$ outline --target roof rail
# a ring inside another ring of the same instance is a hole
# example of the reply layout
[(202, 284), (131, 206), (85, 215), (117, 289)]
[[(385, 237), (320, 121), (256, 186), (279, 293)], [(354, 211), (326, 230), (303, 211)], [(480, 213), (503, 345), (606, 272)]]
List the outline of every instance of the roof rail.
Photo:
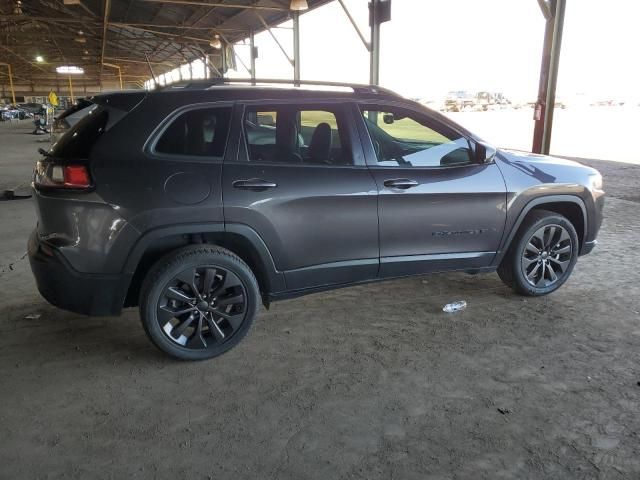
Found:
[(386, 88), (375, 85), (352, 83), (312, 80), (301, 80), (297, 81), (284, 79), (246, 78), (217, 78), (181, 82), (172, 84), (161, 88), (160, 90), (174, 89), (177, 90), (204, 89), (215, 86), (238, 84), (263, 85), (267, 84), (286, 85), (290, 85), (297, 87), (308, 85), (311, 86), (340, 87), (351, 88), (356, 93), (365, 93), (382, 94), (390, 96), (399, 97), (400, 95), (393, 91)]

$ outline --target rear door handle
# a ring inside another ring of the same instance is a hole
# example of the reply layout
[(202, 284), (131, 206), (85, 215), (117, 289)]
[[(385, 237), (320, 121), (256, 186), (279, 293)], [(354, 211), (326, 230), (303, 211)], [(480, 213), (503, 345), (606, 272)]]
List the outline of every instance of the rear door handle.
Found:
[(389, 179), (384, 181), (384, 186), (387, 187), (401, 189), (407, 189), (412, 188), (419, 185), (418, 181), (402, 178), (404, 179)]
[(256, 178), (252, 178), (254, 179), (238, 180), (234, 181), (232, 184), (234, 188), (252, 190), (258, 191), (277, 187), (276, 183), (271, 182)]

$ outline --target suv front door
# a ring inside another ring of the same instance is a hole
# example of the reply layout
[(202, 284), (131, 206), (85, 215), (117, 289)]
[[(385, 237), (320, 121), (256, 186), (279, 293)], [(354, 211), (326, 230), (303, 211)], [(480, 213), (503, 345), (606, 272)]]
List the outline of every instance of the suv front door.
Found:
[(272, 102), (248, 102), (243, 105), (238, 157), (234, 162), (226, 159), (223, 170), (224, 222), (247, 225), (257, 232), (270, 251), (277, 269), (284, 273), (287, 291), (371, 279), (376, 277), (379, 264), (377, 202), (376, 184), (365, 163), (359, 139), (354, 127), (353, 111), (338, 102), (322, 102), (294, 103)]
[(475, 161), (470, 141), (455, 129), (423, 112), (405, 106), (387, 103), (359, 104), (359, 127), (367, 162), (375, 178), (379, 193), (380, 248), (380, 276), (385, 277), (452, 269), (468, 269), (488, 266), (495, 254), (502, 236), (505, 220), (506, 187), (501, 173), (495, 163), (479, 163)]

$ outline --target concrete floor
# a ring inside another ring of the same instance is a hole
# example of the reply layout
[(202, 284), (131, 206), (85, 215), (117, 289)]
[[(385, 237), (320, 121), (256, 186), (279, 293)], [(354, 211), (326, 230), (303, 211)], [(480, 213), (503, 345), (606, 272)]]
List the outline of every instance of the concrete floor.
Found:
[[(637, 479), (640, 475), (640, 264), (639, 166), (594, 161), (604, 174), (607, 192), (606, 219), (595, 252), (579, 261), (571, 279), (559, 292), (543, 298), (525, 299), (505, 288), (496, 275), (442, 274), (345, 289), (276, 304), (261, 313), (252, 332), (237, 348), (211, 362), (183, 363), (166, 358), (147, 341), (134, 309), (117, 318), (88, 318), (55, 309), (41, 299), (35, 289), (26, 260), (22, 259), (26, 238), (35, 221), (30, 200), (0, 201), (1, 248), (0, 308), (0, 478), (85, 478), (384, 479)], [(27, 184), (38, 139), (25, 134), (29, 126), (10, 127), (0, 124), (0, 169), (3, 185)], [(454, 315), (443, 314), (442, 305), (455, 299), (466, 299), (468, 310)], [(34, 312), (41, 318), (25, 318)]]

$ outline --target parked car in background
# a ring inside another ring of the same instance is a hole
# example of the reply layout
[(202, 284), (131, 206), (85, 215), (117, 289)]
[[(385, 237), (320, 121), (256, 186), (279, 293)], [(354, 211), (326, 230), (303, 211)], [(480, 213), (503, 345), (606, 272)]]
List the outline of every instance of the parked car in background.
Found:
[(18, 104), (19, 108), (28, 112), (32, 114), (40, 114), (44, 111), (46, 110), (45, 104), (29, 102), (31, 103), (22, 103)]
[(485, 91), (479, 91), (476, 95), (475, 107), (481, 110), (485, 111), (495, 104), (495, 99), (492, 93)]
[(11, 105), (5, 105), (0, 108), (0, 121), (21, 120), (33, 117), (33, 115), (25, 110), (16, 107)]
[(475, 96), (471, 93), (467, 91), (461, 90), (459, 91), (452, 91), (448, 93), (445, 99), (445, 111), (453, 111), (458, 112), (467, 109), (473, 108), (476, 102)]
[(595, 247), (604, 201), (601, 175), (592, 168), (568, 160), (497, 149), (444, 116), (378, 86), (355, 85), (302, 82), (300, 87), (244, 86), (217, 80), (172, 86), (149, 92), (114, 93), (95, 96), (87, 114), (64, 134), (36, 164), (33, 182), (38, 223), (28, 242), (28, 256), (40, 293), (55, 306), (88, 315), (119, 315), (124, 307), (139, 306), (144, 331), (157, 347), (174, 357), (192, 360), (216, 357), (236, 345), (249, 331), (262, 302), (267, 308), (274, 301), (367, 282), (453, 270), (472, 273), (497, 271), (501, 279), (517, 293), (534, 297), (556, 291), (569, 277), (577, 260)]
[(511, 101), (501, 92), (495, 92), (497, 93), (493, 93), (494, 101), (495, 105), (499, 106), (499, 107), (503, 108), (507, 107), (511, 105)]

